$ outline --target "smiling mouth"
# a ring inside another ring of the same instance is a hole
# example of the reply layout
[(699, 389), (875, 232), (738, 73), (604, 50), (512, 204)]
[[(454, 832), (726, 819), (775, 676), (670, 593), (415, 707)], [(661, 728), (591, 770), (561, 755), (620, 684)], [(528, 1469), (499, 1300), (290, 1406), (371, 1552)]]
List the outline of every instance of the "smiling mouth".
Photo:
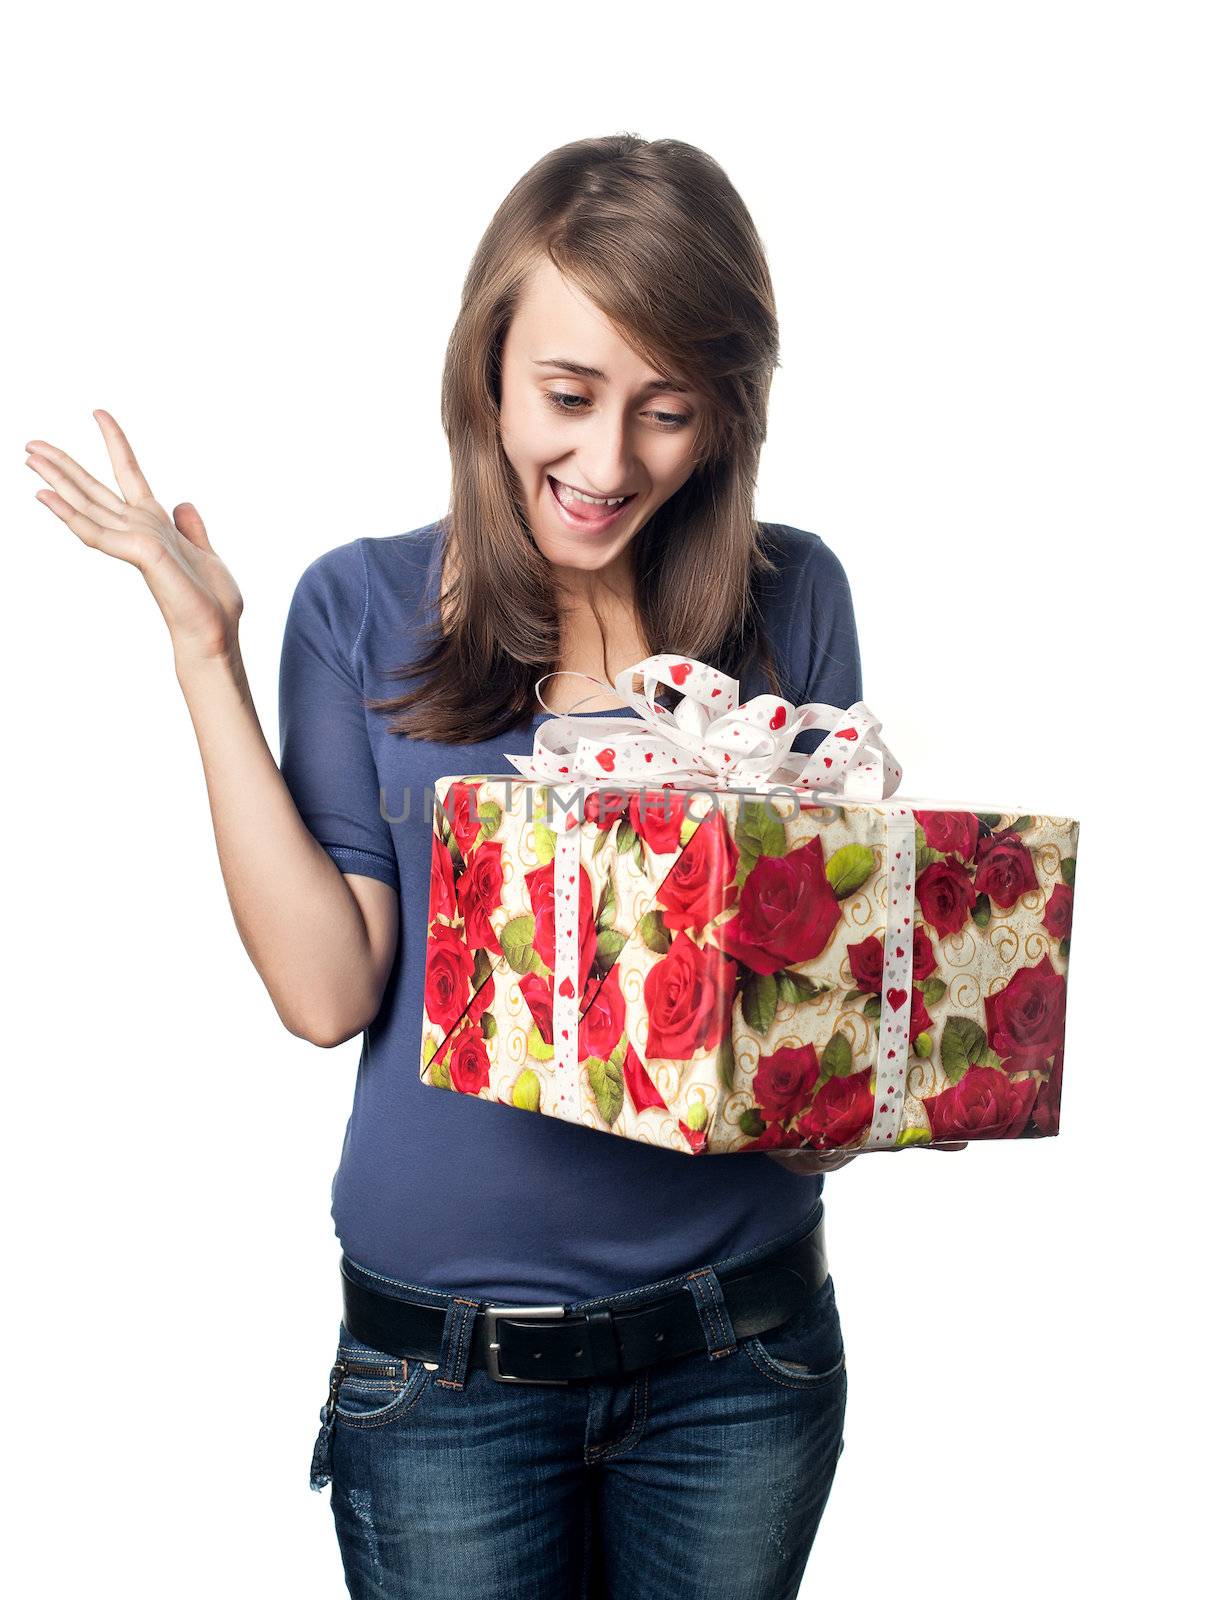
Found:
[(619, 498), (612, 497), (612, 503), (603, 501), (600, 497), (588, 499), (579, 498), (584, 492), (562, 482), (547, 474), (547, 481), (554, 500), (564, 521), (570, 525), (596, 529), (601, 529), (611, 524), (636, 498), (635, 494)]

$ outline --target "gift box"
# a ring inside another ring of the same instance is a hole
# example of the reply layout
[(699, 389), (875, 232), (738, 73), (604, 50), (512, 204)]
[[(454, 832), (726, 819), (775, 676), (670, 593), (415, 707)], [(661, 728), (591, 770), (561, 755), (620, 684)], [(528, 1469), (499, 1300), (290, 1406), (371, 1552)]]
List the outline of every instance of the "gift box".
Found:
[[(660, 654), (623, 671), (609, 688), (639, 716), (557, 717), (538, 726), (533, 752), (505, 757), (518, 771), (437, 779), (420, 1072), (424, 1083), (694, 1155), (799, 1148), (866, 1151), (961, 1140), (1039, 1137), (1058, 1133), (1078, 821), (1019, 806), (957, 804), (895, 797), (901, 773), (868, 706), (793, 705), (773, 694), (738, 702), (738, 683), (701, 662)], [(820, 726), (827, 733), (811, 756), (789, 751), (796, 734)], [(683, 694), (672, 711), (656, 699), (658, 684)]]

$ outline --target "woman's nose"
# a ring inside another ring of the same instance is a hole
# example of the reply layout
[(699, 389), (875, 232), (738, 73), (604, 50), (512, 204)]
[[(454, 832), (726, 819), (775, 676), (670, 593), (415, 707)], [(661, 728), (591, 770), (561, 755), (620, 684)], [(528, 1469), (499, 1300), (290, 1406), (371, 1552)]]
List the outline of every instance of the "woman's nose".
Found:
[(590, 435), (582, 437), (577, 452), (578, 464), (586, 488), (599, 495), (610, 496), (634, 492), (633, 452), (626, 420), (595, 419), (595, 426)]

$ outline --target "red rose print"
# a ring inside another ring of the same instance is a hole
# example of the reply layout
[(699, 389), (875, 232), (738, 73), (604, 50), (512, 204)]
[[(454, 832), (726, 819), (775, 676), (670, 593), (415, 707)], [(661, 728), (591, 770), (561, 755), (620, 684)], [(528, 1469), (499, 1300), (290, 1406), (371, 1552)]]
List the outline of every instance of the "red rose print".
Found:
[(910, 1039), (915, 1040), (921, 1033), (926, 1032), (933, 1026), (933, 1021), (927, 1009), (920, 989), (914, 987), (912, 991), (912, 1000), (909, 1025)]
[(847, 1075), (829, 1077), (819, 1088), (808, 1113), (794, 1124), (797, 1132), (816, 1149), (834, 1148), (851, 1143), (870, 1127), (874, 1111), (874, 1100), (870, 1089), (871, 1069), (863, 1069)]
[(913, 815), (922, 828), (926, 844), (939, 852), (957, 857), (960, 862), (972, 861), (979, 836), (979, 820), (973, 813), (965, 812), (914, 810)]
[(977, 850), (977, 864), (974, 882), (976, 893), (986, 893), (994, 903), (1003, 908), (1013, 906), (1022, 894), (1039, 887), (1033, 859), (1029, 848), (1023, 844), (1019, 835), (1011, 830), (1004, 830), (980, 841)]
[(847, 945), (853, 979), (853, 986), (871, 994), (881, 994), (884, 962), (884, 946), (882, 938), (872, 935), (857, 943)]
[(976, 900), (976, 892), (966, 871), (950, 859), (932, 863), (917, 877), (915, 894), (924, 919), (941, 935), (959, 932), (968, 920)]
[(624, 1084), (636, 1110), (640, 1111), (655, 1106), (668, 1110), (667, 1104), (656, 1088), (644, 1065), (632, 1046), (628, 1044), (624, 1059), (623, 1070)]
[(706, 1127), (699, 1129), (692, 1129), (684, 1122), (679, 1119), (678, 1124), (679, 1129), (691, 1148), (692, 1153), (698, 1154), (706, 1142), (707, 1132)]
[(922, 1098), (930, 1126), (931, 1139), (937, 1142), (978, 1138), (1009, 1139), (1020, 1135), (1026, 1123), (1037, 1088), (1035, 1078), (1013, 1081), (1002, 1071), (996, 1068), (973, 1066), (958, 1081), (936, 1096)]
[(477, 800), (479, 785), (457, 782), (449, 786), (442, 806), (449, 818), (461, 853), (466, 856), (473, 845), (480, 830)]
[(437, 924), (430, 929), (426, 948), (425, 1009), (431, 1020), (447, 1031), (452, 1028), (467, 1006), (475, 960), (460, 934), (445, 924)]
[(482, 949), (501, 954), (501, 946), (490, 922), (490, 913), (500, 906), (503, 881), (500, 843), (483, 843), (473, 849), (467, 858), (466, 869), (460, 876), (455, 886), (456, 898), (465, 923), (465, 940), (472, 950)]
[(699, 1049), (712, 1049), (719, 1043), (730, 1017), (736, 979), (735, 966), (714, 949), (702, 949), (683, 933), (676, 934), (668, 953), (648, 971), (644, 986), (644, 998), (649, 1020), (647, 1056), (686, 1061)]
[(801, 1148), (803, 1144), (802, 1135), (786, 1128), (780, 1122), (771, 1122), (766, 1126), (761, 1134), (745, 1144), (744, 1149), (748, 1151), (753, 1150), (789, 1148)]
[(914, 927), (913, 937), (912, 974), (914, 980), (919, 982), (930, 976), (936, 969), (938, 964), (931, 940), (924, 927), (919, 924)]
[(543, 1041), (549, 1046), (553, 1044), (553, 1000), (550, 980), (535, 973), (526, 973), (520, 978), (518, 987)]
[(1037, 1096), (1032, 1109), (1032, 1119), (1040, 1135), (1052, 1136), (1059, 1134), (1059, 1126), (1063, 1057), (1063, 1047), (1057, 1051), (1047, 1076), (1040, 1084)]
[(665, 926), (672, 932), (700, 930), (734, 904), (737, 896), (735, 879), (739, 856), (721, 813), (715, 810), (700, 822), (693, 836), (655, 892), (655, 898), (662, 908)]
[(602, 788), (595, 788), (585, 795), (583, 816), (586, 822), (592, 822), (602, 831), (608, 830), (628, 808), (629, 795), (623, 792)]
[(823, 952), (842, 914), (826, 874), (820, 835), (814, 835), (810, 841), (781, 857), (759, 856), (743, 885), (736, 915), (720, 927), (716, 936), (727, 953), (757, 973), (768, 974), (813, 958)]
[[(883, 937), (871, 935), (857, 944), (847, 945), (855, 987), (872, 994), (881, 994), (885, 946)], [(914, 926), (912, 949), (912, 978), (920, 982), (936, 969), (937, 962), (929, 936), (921, 925)]]
[(474, 995), (467, 1009), (467, 1017), (470, 1022), (477, 1022), (492, 1005), (495, 999), (495, 980), (491, 975), (481, 986)]
[(430, 891), (430, 920), (435, 921), (441, 916), (452, 920), (456, 914), (456, 905), (452, 858), (449, 850), (434, 833), (432, 837), (432, 849)]
[(765, 1122), (781, 1121), (802, 1111), (808, 1102), (819, 1075), (819, 1060), (814, 1046), (811, 1042), (801, 1047), (783, 1045), (770, 1055), (759, 1055), (757, 1069), (753, 1082), (753, 1092), (758, 1109)]
[[(549, 970), (555, 969), (555, 932), (554, 861), (526, 874), (525, 880), (535, 920), (534, 948)], [(578, 864), (579, 878), (579, 964), (578, 993), (583, 993), (596, 951), (596, 933), (591, 880), (584, 867)]]
[(1070, 937), (1071, 931), (1073, 900), (1073, 889), (1062, 883), (1057, 883), (1054, 888), (1044, 912), (1043, 922), (1046, 929), (1055, 938), (1062, 939)]
[(489, 1084), (489, 1061), (483, 1037), (479, 1029), (474, 1027), (464, 1028), (454, 1042), (448, 1061), (452, 1088), (461, 1093), (476, 1095)]
[(592, 1055), (606, 1061), (614, 1050), (622, 1034), (626, 1018), (626, 1009), (620, 986), (620, 972), (617, 963), (607, 977), (598, 987), (581, 1020), (579, 1027), (579, 1048), (581, 1059)]
[(1063, 1044), (1066, 1004), (1066, 987), (1064, 977), (1056, 972), (1046, 954), (1034, 968), (1018, 968), (1003, 989), (985, 998), (988, 1040), (992, 1048), (1002, 1060), (1006, 1073), (1040, 1068)]
[(656, 854), (667, 854), (679, 849), (681, 828), (685, 817), (685, 797), (666, 788), (656, 792), (649, 790), (630, 796), (629, 819), (634, 829)]

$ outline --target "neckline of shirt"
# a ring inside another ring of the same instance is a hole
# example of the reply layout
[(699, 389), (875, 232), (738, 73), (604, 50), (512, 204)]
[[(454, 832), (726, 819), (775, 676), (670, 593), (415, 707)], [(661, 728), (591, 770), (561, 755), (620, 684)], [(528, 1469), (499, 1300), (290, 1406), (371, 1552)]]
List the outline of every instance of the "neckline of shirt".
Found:
[(547, 720), (557, 716), (567, 716), (575, 718), (611, 717), (620, 716), (638, 717), (639, 713), (631, 706), (622, 706), (612, 710), (601, 711), (556, 713), (544, 711), (534, 712), (532, 720), (537, 721)]

